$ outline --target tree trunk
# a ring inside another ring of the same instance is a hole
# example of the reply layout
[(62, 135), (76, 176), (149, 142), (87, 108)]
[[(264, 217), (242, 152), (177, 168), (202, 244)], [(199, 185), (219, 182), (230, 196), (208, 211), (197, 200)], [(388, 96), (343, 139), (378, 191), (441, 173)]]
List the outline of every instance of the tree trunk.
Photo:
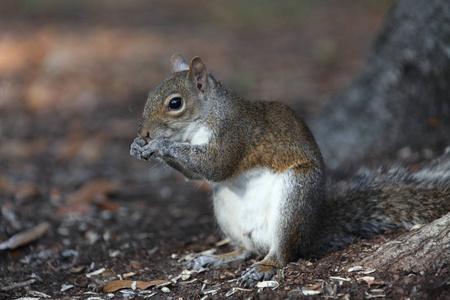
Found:
[(401, 271), (415, 273), (425, 272), (433, 269), (433, 266), (439, 265), (450, 262), (450, 212), (448, 214), (424, 226), (417, 230), (413, 230), (406, 234), (402, 235), (398, 238), (383, 245), (374, 253), (364, 259), (361, 264), (369, 268), (394, 272)]
[[(308, 122), (323, 153), (327, 165), (332, 169), (374, 163), (379, 158), (384, 162), (394, 159), (399, 150), (405, 147), (419, 153), (425, 149), (432, 150), (434, 156), (444, 151), (445, 147), (450, 145), (450, 0), (401, 0), (391, 11), (385, 24), (375, 42), (372, 54), (367, 64), (354, 82), (336, 98), (324, 112)], [(438, 266), (450, 261), (450, 212), (447, 215), (417, 230), (412, 231), (382, 246), (373, 254), (363, 260), (363, 265), (380, 270), (395, 271), (417, 272), (433, 270), (433, 266)]]
[(386, 22), (375, 42), (373, 52), (366, 66), (353, 84), (334, 99), (333, 103), (321, 114), (308, 122), (323, 153), (328, 166), (332, 169), (342, 166), (346, 168), (350, 164), (366, 163), (381, 157), (394, 157), (398, 150), (407, 146), (418, 153), (425, 149), (433, 150), (437, 155), (450, 143), (450, 2), (446, 0), (403, 0), (398, 3), (389, 14)]

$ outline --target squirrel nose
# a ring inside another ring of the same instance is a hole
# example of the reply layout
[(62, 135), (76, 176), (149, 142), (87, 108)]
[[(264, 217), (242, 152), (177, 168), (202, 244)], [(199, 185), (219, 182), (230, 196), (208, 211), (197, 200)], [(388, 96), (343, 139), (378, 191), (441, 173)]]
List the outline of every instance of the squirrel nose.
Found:
[(146, 138), (150, 138), (150, 132), (146, 129), (139, 129), (138, 131), (138, 135), (141, 137)]

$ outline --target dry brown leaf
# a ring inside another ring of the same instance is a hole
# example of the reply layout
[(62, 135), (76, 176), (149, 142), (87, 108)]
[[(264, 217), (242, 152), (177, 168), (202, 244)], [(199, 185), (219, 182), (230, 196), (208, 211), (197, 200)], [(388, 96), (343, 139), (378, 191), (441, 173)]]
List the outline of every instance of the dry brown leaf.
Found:
[(40, 195), (40, 191), (39, 190), (34, 184), (28, 183), (18, 188), (17, 192), (15, 194), (15, 199), (19, 201), (22, 201), (28, 199), (36, 198)]
[(88, 214), (93, 208), (93, 206), (86, 203), (79, 203), (81, 204), (65, 205), (62, 206), (57, 209), (57, 214), (59, 215), (72, 214)]
[(166, 282), (166, 280), (155, 280), (147, 282), (130, 280), (114, 280), (105, 285), (103, 289), (103, 292), (113, 292), (122, 289), (127, 288), (131, 288), (132, 284), (136, 281), (136, 287), (140, 289), (146, 289), (150, 287), (158, 285)]
[(97, 198), (98, 200), (99, 195), (105, 195), (115, 190), (115, 186), (112, 182), (102, 179), (98, 179), (90, 182), (86, 184), (69, 197), (68, 203), (73, 204), (85, 203), (89, 203), (93, 201)]
[(126, 278), (134, 276), (136, 273), (134, 272), (130, 272), (122, 274), (123, 278)]
[(108, 199), (106, 195), (102, 194), (96, 194), (92, 201), (99, 209), (104, 210), (108, 210), (113, 212), (117, 212), (118, 211), (120, 207), (118, 203), (110, 199)]
[(80, 150), (83, 144), (84, 140), (84, 138), (79, 136), (75, 136), (61, 142), (56, 148), (56, 154), (57, 158), (64, 161), (67, 160), (73, 159), (75, 156)]
[(0, 244), (0, 250), (10, 249), (14, 249), (32, 242), (38, 239), (44, 235), (46, 231), (50, 228), (50, 222), (43, 222), (43, 223), (22, 232), (16, 234), (6, 241), (1, 243)]
[(143, 269), (143, 268), (142, 264), (136, 261), (130, 261), (130, 266), (131, 264), (132, 268), (136, 270)]
[(0, 146), (0, 153), (6, 158), (10, 157), (17, 158), (28, 158), (36, 155), (48, 153), (49, 145), (49, 141), (45, 138), (38, 138), (40, 139), (24, 140), (12, 140), (12, 139), (5, 143), (2, 142)]
[(102, 273), (103, 278), (104, 277), (110, 277), (115, 275), (115, 274), (114, 270), (108, 269), (106, 270)]
[(0, 176), (0, 192), (11, 193), (13, 193), (14, 192), (16, 188), (15, 186), (10, 180), (3, 176)]
[(81, 276), (77, 276), (74, 280), (74, 284), (77, 286), (83, 287), (87, 285), (88, 283), (88, 279), (83, 275), (79, 275)]
[(75, 273), (80, 273), (83, 269), (84, 271), (85, 266), (84, 265), (80, 265), (82, 266), (74, 267), (70, 268), (70, 272)]

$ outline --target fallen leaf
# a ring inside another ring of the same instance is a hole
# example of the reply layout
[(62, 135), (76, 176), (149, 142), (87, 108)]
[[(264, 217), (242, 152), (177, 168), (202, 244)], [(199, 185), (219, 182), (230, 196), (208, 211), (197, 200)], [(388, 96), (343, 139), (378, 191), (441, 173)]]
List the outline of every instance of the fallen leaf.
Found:
[(118, 211), (120, 207), (118, 203), (114, 201), (107, 198), (105, 194), (96, 194), (93, 199), (92, 201), (99, 209), (104, 210), (108, 210), (113, 212), (117, 212)]
[(115, 274), (114, 270), (108, 269), (106, 270), (102, 273), (103, 278), (104, 277), (110, 277), (115, 275)]
[(155, 280), (147, 282), (140, 281), (126, 280), (114, 280), (105, 285), (103, 289), (103, 292), (113, 292), (122, 289), (127, 288), (131, 288), (134, 282), (136, 282), (136, 287), (140, 289), (146, 289), (150, 287), (158, 285), (166, 282), (166, 280)]
[(115, 186), (112, 182), (102, 179), (98, 179), (90, 182), (86, 184), (69, 197), (68, 203), (73, 204), (85, 203), (89, 203), (93, 202), (100, 195), (106, 195), (111, 192), (115, 190)]
[(321, 291), (317, 290), (310, 290), (303, 288), (302, 287), (301, 291), (303, 294), (304, 295), (308, 296), (312, 295), (316, 295), (321, 294)]
[(435, 118), (429, 117), (427, 121), (428, 121), (428, 125), (431, 127), (436, 129), (439, 128), (439, 121)]
[(74, 267), (70, 268), (70, 272), (74, 273), (78, 273), (82, 271), (82, 269), (83, 271), (85, 267), (84, 265), (80, 265), (82, 266)]
[(322, 284), (320, 283), (310, 283), (312, 284), (307, 284), (306, 287), (307, 289), (312, 290), (317, 290), (321, 288)]
[(0, 250), (10, 249), (14, 249), (32, 242), (38, 239), (44, 235), (46, 231), (50, 228), (50, 222), (43, 222), (43, 223), (22, 232), (16, 234), (4, 242), (0, 243)]
[(84, 139), (79, 136), (74, 136), (76, 137), (71, 137), (64, 141), (60, 142), (60, 143), (56, 148), (55, 153), (56, 151), (56, 157), (60, 160), (66, 161), (67, 160), (73, 159), (75, 156), (80, 150), (83, 144), (83, 140)]
[(349, 267), (348, 272), (356, 272), (364, 270), (362, 266), (355, 266), (350, 268)]
[(7, 178), (3, 176), (0, 176), (0, 192), (11, 193), (13, 193), (14, 192), (16, 188), (14, 184)]
[(77, 286), (83, 287), (87, 285), (88, 281), (88, 280), (85, 276), (81, 275), (79, 276), (77, 276), (74, 280), (74, 284)]
[(365, 277), (357, 278), (358, 281), (365, 281), (369, 286), (373, 284), (375, 279), (373, 276), (363, 276)]
[(99, 275), (103, 273), (106, 269), (105, 268), (101, 268), (97, 270), (86, 274), (85, 276), (88, 278), (91, 278), (93, 276)]
[(125, 278), (131, 277), (135, 275), (137, 273), (133, 272), (127, 272), (129, 273), (124, 273), (122, 276)]
[(279, 286), (279, 283), (276, 281), (261, 281), (257, 283), (256, 287), (261, 288), (275, 288)]
[(130, 264), (132, 268), (136, 270), (143, 269), (143, 268), (142, 264), (136, 261), (130, 261)]
[(17, 192), (15, 194), (15, 199), (19, 201), (23, 201), (23, 200), (35, 198), (39, 196), (40, 194), (39, 190), (35, 185), (28, 183), (30, 184), (26, 184), (18, 188)]
[(86, 203), (79, 203), (81, 204), (65, 205), (64, 205), (58, 208), (57, 210), (57, 214), (61, 215), (72, 214), (87, 214), (94, 208), (93, 206)]

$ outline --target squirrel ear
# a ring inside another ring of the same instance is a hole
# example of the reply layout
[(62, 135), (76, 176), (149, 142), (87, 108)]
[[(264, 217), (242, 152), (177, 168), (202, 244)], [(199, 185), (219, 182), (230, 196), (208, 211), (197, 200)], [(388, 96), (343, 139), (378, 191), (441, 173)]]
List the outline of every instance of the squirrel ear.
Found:
[(171, 72), (172, 74), (177, 72), (184, 71), (189, 69), (189, 66), (183, 57), (180, 53), (176, 53), (172, 56), (171, 61)]
[(189, 77), (195, 81), (199, 90), (204, 93), (206, 89), (207, 79), (207, 70), (206, 66), (200, 57), (194, 57), (191, 62), (189, 68)]

